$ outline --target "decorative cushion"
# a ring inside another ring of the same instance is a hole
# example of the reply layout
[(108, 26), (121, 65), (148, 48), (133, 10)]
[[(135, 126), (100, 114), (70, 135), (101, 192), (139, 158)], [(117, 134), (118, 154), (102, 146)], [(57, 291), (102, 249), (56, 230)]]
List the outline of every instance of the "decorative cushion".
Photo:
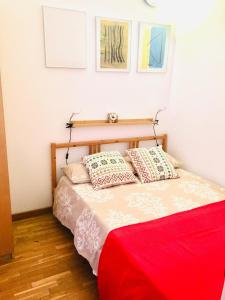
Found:
[(126, 162), (127, 165), (132, 172), (133, 174), (137, 174), (137, 172), (133, 166), (133, 165), (129, 156), (128, 155), (123, 157)]
[(107, 152), (102, 152), (84, 157), (83, 162), (88, 170), (93, 187), (96, 190), (112, 186), (130, 183), (137, 182), (137, 179), (133, 173), (128, 166), (126, 162), (122, 156), (118, 151), (111, 151)]
[(162, 145), (157, 147), (153, 147), (149, 149), (143, 148), (138, 148), (130, 149), (126, 151), (130, 158), (134, 167), (135, 168), (140, 179), (142, 183), (148, 183), (154, 181), (167, 179), (174, 178), (178, 178), (178, 174), (176, 172), (174, 168), (167, 158), (166, 153), (162, 149)]
[(90, 177), (86, 168), (82, 163), (72, 163), (67, 165), (62, 168), (64, 174), (70, 179), (72, 183), (77, 184), (79, 184), (91, 182)]
[[(164, 152), (166, 156), (175, 169), (183, 167), (182, 166), (182, 162), (181, 162), (176, 159), (171, 155), (166, 152)], [(128, 162), (126, 163), (131, 163), (131, 160), (129, 156), (125, 156), (124, 159)], [(133, 173), (136, 174), (136, 170), (133, 170)]]
[[(83, 163), (72, 163), (62, 167), (62, 171), (73, 184), (80, 184), (92, 182), (91, 181), (88, 171), (84, 165)], [(132, 164), (128, 156), (124, 157), (124, 158), (129, 169), (135, 174), (136, 172), (136, 170), (134, 169)], [(128, 160), (128, 161), (126, 160), (127, 158)]]

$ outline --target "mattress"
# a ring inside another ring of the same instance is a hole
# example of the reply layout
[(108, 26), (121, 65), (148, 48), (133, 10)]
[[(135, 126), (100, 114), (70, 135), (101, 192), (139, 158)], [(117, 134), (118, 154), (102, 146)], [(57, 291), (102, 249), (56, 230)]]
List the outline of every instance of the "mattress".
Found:
[(179, 178), (154, 182), (145, 184), (137, 183), (118, 186), (96, 191), (92, 187), (91, 183), (81, 184), (73, 184), (64, 176), (61, 177), (55, 191), (55, 199), (53, 209), (54, 214), (63, 225), (70, 229), (74, 236), (74, 244), (78, 252), (87, 259), (91, 266), (95, 275), (97, 275), (100, 254), (108, 233), (112, 230), (126, 225), (149, 221), (179, 212), (188, 210), (225, 199), (225, 188), (219, 186), (211, 182), (182, 169), (178, 169)]

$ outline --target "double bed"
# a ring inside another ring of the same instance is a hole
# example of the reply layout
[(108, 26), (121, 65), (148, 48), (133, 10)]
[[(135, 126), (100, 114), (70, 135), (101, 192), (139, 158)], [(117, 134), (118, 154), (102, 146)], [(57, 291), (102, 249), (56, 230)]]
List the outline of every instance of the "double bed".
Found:
[[(53, 208), (53, 212), (57, 219), (65, 226), (70, 229), (74, 236), (74, 244), (78, 252), (87, 259), (91, 266), (94, 274), (100, 276), (99, 272), (105, 268), (99, 268), (99, 263), (106, 241), (111, 233), (122, 228), (126, 229), (129, 225), (133, 226), (155, 220), (168, 218), (174, 215), (179, 215), (183, 212), (194, 211), (200, 207), (208, 207), (208, 205), (222, 202), (225, 198), (225, 188), (219, 186), (211, 182), (193, 174), (181, 168), (177, 169), (179, 178), (159, 181), (143, 184), (139, 182), (111, 187), (95, 191), (90, 183), (74, 184), (65, 176), (62, 176), (56, 185), (56, 150), (60, 148), (84, 146), (89, 147), (89, 154), (100, 152), (100, 145), (107, 144), (124, 142), (129, 143), (129, 147), (138, 147), (140, 142), (148, 140), (154, 140), (155, 137), (143, 137), (141, 138), (93, 141), (67, 144), (52, 144), (52, 172), (54, 196)], [(103, 279), (105, 287), (100, 282), (100, 288), (104, 290), (100, 295), (102, 299), (113, 299), (113, 296), (107, 296), (107, 283)], [(157, 140), (162, 140), (162, 145), (166, 151), (166, 135), (157, 136)], [(140, 298), (131, 297), (130, 299), (147, 299), (146, 297), (139, 292)], [(149, 294), (149, 299), (170, 299), (165, 296), (152, 298)], [(117, 295), (117, 299), (129, 299), (124, 296), (120, 298)], [(105, 270), (109, 275), (110, 279), (110, 270)], [(104, 257), (108, 254), (105, 249)], [(117, 283), (111, 284), (116, 288)], [(135, 283), (130, 282), (131, 286)], [(220, 247), (224, 247), (223, 243)]]

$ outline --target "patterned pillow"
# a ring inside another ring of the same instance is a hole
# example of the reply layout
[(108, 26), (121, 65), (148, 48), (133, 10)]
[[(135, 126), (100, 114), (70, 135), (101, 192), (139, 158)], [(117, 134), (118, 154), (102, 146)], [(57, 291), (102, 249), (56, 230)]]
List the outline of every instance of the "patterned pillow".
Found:
[(168, 179), (173, 178), (177, 178), (179, 177), (174, 168), (167, 158), (166, 153), (162, 149), (162, 145), (157, 147), (153, 147), (149, 149), (143, 148), (136, 148), (127, 150), (127, 153), (131, 159), (134, 167), (135, 168), (142, 183), (148, 183), (154, 181)]
[(102, 152), (84, 157), (83, 163), (84, 163), (89, 172), (89, 173), (93, 187), (96, 190), (112, 186), (124, 184), (128, 183), (137, 182), (137, 179), (133, 173), (128, 166), (126, 162), (122, 156), (118, 151), (111, 151), (109, 152)]
[[(182, 166), (182, 162), (181, 162), (176, 159), (171, 155), (166, 152), (164, 152), (169, 161), (173, 166), (175, 169), (183, 167)], [(124, 159), (125, 159), (127, 163), (131, 163), (131, 160), (129, 156), (125, 156)], [(133, 170), (133, 173), (136, 173), (136, 170)]]

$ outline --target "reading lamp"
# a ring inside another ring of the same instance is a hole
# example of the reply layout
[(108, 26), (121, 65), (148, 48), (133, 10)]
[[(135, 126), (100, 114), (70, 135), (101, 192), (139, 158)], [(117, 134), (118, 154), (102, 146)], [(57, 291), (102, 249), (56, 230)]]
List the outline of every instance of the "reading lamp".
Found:
[[(73, 113), (72, 113), (69, 120), (66, 124), (66, 128), (69, 128), (69, 138), (68, 143), (70, 143), (72, 138), (72, 128), (74, 127), (73, 124), (72, 120), (74, 116), (80, 114), (80, 112), (75, 112)], [(68, 146), (65, 157), (66, 161), (66, 164), (68, 164), (69, 152), (70, 148)]]
[(144, 0), (145, 3), (149, 6), (153, 8), (157, 6), (157, 1), (155, 0)]
[(159, 125), (159, 121), (158, 116), (160, 112), (161, 114), (161, 112), (166, 110), (167, 108), (165, 107), (163, 108), (158, 110), (156, 113), (155, 117), (153, 121), (153, 130), (155, 138), (156, 144), (156, 146), (159, 146), (156, 133), (155, 126), (158, 125)]

